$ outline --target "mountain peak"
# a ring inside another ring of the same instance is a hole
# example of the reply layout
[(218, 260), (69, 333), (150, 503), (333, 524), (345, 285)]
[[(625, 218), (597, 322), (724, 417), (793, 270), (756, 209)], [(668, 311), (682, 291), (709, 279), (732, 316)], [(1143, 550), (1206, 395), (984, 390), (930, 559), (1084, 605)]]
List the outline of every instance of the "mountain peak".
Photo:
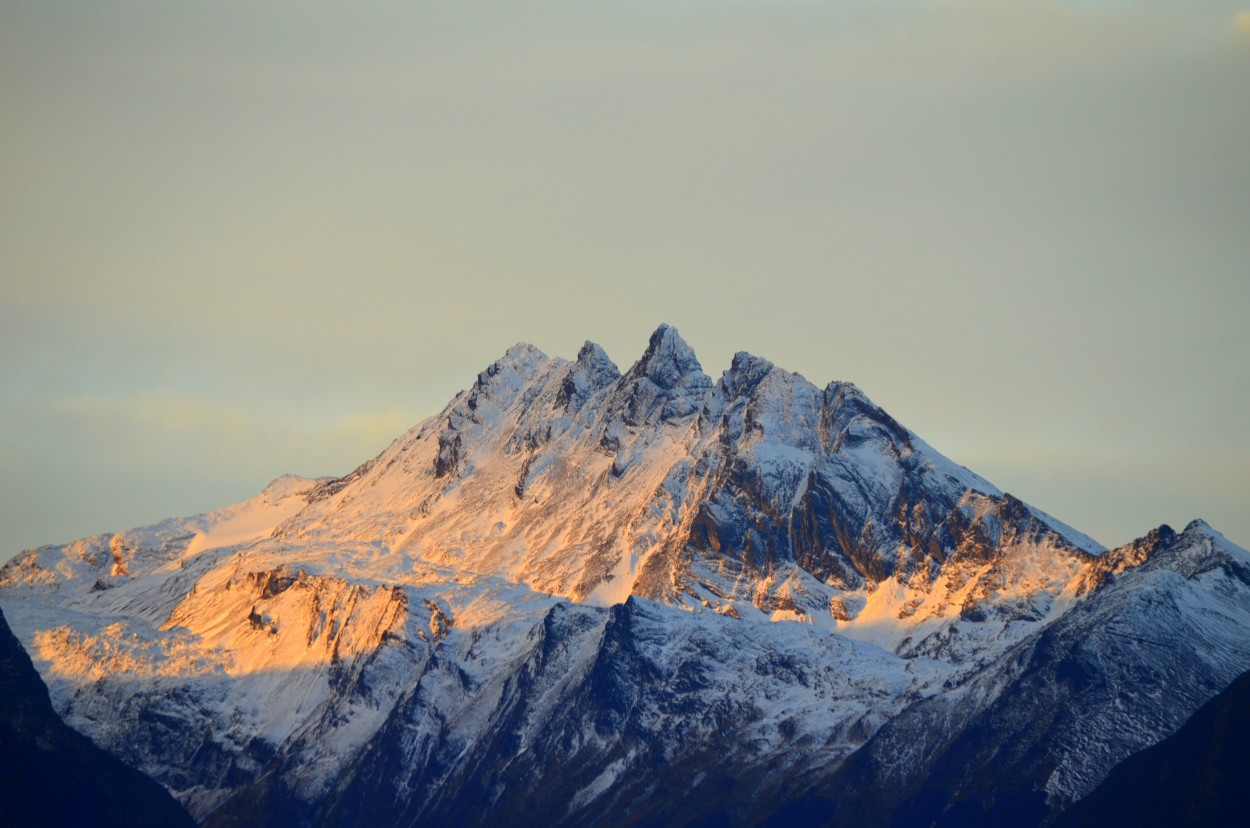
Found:
[(712, 388), (711, 380), (703, 371), (694, 351), (681, 337), (676, 328), (662, 323), (651, 336), (646, 352), (629, 370), (622, 379), (624, 421), (631, 425), (640, 425), (658, 413), (659, 419), (667, 421), (682, 418), (700, 410), (705, 396)]
[(577, 354), (576, 363), (582, 366), (606, 369), (619, 376), (619, 370), (601, 346), (587, 339)]
[(1192, 533), (1213, 534), (1214, 530), (1205, 520), (1198, 518), (1189, 522), (1183, 531), (1185, 533)]
[(547, 362), (549, 359), (545, 353), (530, 343), (521, 341), (515, 344), (509, 348), (496, 364), (503, 363), (518, 367)]
[(476, 391), (485, 392), (489, 395), (500, 391), (515, 392), (525, 383), (534, 379), (552, 362), (547, 355), (533, 345), (523, 342), (519, 342), (507, 350), (505, 354), (479, 374), (475, 386)]
[(1213, 527), (1204, 519), (1199, 518), (1193, 520), (1186, 525), (1182, 535), (1190, 537), (1205, 537), (1217, 542), (1230, 545), (1227, 538), (1219, 531)]
[[(636, 378), (645, 377), (662, 389), (671, 389), (681, 386), (710, 385), (710, 379), (705, 375), (694, 351), (685, 341), (675, 327), (662, 323), (651, 336), (647, 349), (641, 358), (630, 370), (629, 374)], [(697, 382), (700, 377), (704, 382)]]
[(734, 355), (730, 369), (723, 374), (722, 383), (727, 394), (731, 397), (749, 393), (770, 373), (775, 369), (775, 365), (770, 361), (753, 355), (744, 351), (739, 351)]
[(601, 346), (591, 341), (587, 340), (579, 351), (577, 356), (562, 384), (559, 403), (567, 406), (575, 402), (579, 407), (594, 391), (612, 384), (620, 378), (620, 371)]

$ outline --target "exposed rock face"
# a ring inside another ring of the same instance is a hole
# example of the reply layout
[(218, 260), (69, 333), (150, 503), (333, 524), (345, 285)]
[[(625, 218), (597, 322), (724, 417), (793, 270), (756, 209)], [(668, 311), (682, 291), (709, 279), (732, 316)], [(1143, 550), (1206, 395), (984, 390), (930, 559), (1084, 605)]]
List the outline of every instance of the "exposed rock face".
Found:
[(821, 388), (745, 352), (713, 383), (674, 328), (661, 326), (639, 361), (623, 373), (591, 342), (570, 363), (517, 344), (439, 413), (341, 480), (280, 479), (255, 499), (219, 512), (22, 554), (0, 571), (0, 597), (68, 720), (168, 787), (199, 820), (216, 825), (485, 825), (526, 820), (554, 824), (682, 824), (707, 819), (745, 825), (771, 818), (951, 821), (1000, 818), (1008, 804), (1040, 821), (1091, 790), (1119, 759), (1165, 736), (1250, 664), (1250, 557), (1200, 522), (1178, 534), (1165, 527), (1111, 552), (941, 456), (847, 382)]
[(167, 828), (195, 825), (180, 805), (157, 783), (125, 765), (64, 724), (54, 711), (45, 686), (0, 612), (0, 753), (4, 758), (4, 771), (0, 775), (0, 792), (5, 824), (16, 826), (149, 826)]

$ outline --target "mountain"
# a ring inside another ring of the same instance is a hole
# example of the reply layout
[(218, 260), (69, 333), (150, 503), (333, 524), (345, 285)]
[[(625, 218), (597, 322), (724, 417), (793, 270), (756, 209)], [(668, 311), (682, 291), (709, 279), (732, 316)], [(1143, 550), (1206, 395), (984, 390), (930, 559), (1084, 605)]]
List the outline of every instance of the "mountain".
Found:
[(0, 598), (68, 722), (165, 785), (202, 824), (304, 826), (558, 824), (750, 824), (777, 819), (963, 824), (1015, 812), (1043, 822), (1092, 790), (1119, 760), (1173, 733), (1187, 716), (1250, 667), (1250, 556), (1199, 521), (1178, 534), (1164, 526), (1118, 550), (1104, 547), (945, 458), (846, 382), (820, 387), (745, 352), (714, 382), (673, 327), (660, 326), (640, 359), (623, 373), (591, 342), (569, 362), (517, 344), (442, 410), (342, 479), (280, 478), (253, 499), (221, 511), (23, 553), (0, 570)]
[(0, 611), (0, 753), (4, 758), (4, 769), (0, 776), (0, 798), (6, 826), (152, 826), (160, 828), (195, 825), (188, 815), (159, 784), (128, 767), (65, 725), (54, 711), (45, 686)]
[(1118, 764), (1096, 790), (1063, 814), (1057, 824), (1058, 828), (1107, 825), (1107, 819), (1139, 826), (1234, 826), (1243, 824), (1250, 809), (1250, 792), (1244, 783), (1250, 773), (1250, 673), (1246, 673), (1204, 706), (1174, 735)]

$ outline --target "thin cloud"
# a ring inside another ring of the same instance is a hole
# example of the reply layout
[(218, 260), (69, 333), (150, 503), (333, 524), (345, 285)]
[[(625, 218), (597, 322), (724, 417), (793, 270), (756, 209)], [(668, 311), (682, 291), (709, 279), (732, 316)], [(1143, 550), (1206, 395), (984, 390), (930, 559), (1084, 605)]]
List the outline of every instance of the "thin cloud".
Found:
[[(743, 348), (816, 380), (850, 379), (941, 451), (972, 444), (1114, 445), (1116, 451), (1210, 459), (1212, 444), (1245, 461), (1240, 413), (1250, 408), (1250, 365), (1211, 356), (1246, 352), (1250, 202), (1250, 96), (1239, 2), (749, 2), (392, 4), (383, 14), (314, 1), (293, 18), (284, 5), (231, 2), (203, 7), (100, 0), (68, 18), (46, 3), (14, 4), (0, 40), (0, 96), (10, 103), (0, 215), (0, 445), (24, 463), (0, 482), (26, 505), (0, 522), (15, 527), (37, 503), (54, 504), (33, 541), (58, 536), (89, 505), (118, 529), (128, 524), (119, 479), (143, 492), (146, 521), (244, 496), (278, 473), (342, 474), (444, 403), (517, 339), (570, 358), (588, 336), (627, 366), (660, 319), (678, 323), (714, 376)], [(1124, 502), (1104, 508), (1126, 536), (1154, 518)], [(994, 481), (1009, 489), (1033, 459), (1023, 455), (994, 468)], [(1101, 512), (1093, 500), (1056, 515), (1085, 530)], [(1250, 537), (1250, 516), (1215, 522), (1235, 540)], [(1059, 472), (1037, 490), (1041, 507), (1063, 483)]]
[[(98, 459), (108, 463), (123, 459), (175, 467), (188, 458), (211, 458), (212, 463), (226, 469), (278, 468), (293, 457), (300, 457), (300, 473), (314, 475), (340, 474), (378, 451), (416, 422), (411, 414), (393, 408), (385, 411), (311, 417), (292, 410), (259, 411), (242, 401), (231, 401), (155, 391), (124, 397), (82, 395), (50, 400), (50, 411), (61, 416), (69, 428), (92, 434)], [(138, 440), (160, 449), (131, 457), (128, 448)], [(255, 480), (257, 486), (267, 481)]]

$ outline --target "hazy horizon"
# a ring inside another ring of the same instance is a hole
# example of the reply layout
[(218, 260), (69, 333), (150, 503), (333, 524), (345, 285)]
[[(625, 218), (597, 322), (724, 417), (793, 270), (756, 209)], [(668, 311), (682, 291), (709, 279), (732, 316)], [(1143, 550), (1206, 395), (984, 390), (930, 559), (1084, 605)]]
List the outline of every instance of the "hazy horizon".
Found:
[(738, 349), (753, 352), (818, 384), (848, 379), (941, 453), (1110, 547), (1200, 517), (1237, 544), (1250, 546), (1250, 325), (1250, 2), (1150, 0), (813, 2), (461, 3), (234, 3), (174, 8), (136, 1), (0, 3), (0, 562), (24, 548), (211, 510), (249, 497), (280, 474), (343, 475), (443, 405), (516, 340), (569, 359), (586, 338), (600, 343), (623, 370), (639, 357), (660, 321), (677, 326), (715, 380)]

